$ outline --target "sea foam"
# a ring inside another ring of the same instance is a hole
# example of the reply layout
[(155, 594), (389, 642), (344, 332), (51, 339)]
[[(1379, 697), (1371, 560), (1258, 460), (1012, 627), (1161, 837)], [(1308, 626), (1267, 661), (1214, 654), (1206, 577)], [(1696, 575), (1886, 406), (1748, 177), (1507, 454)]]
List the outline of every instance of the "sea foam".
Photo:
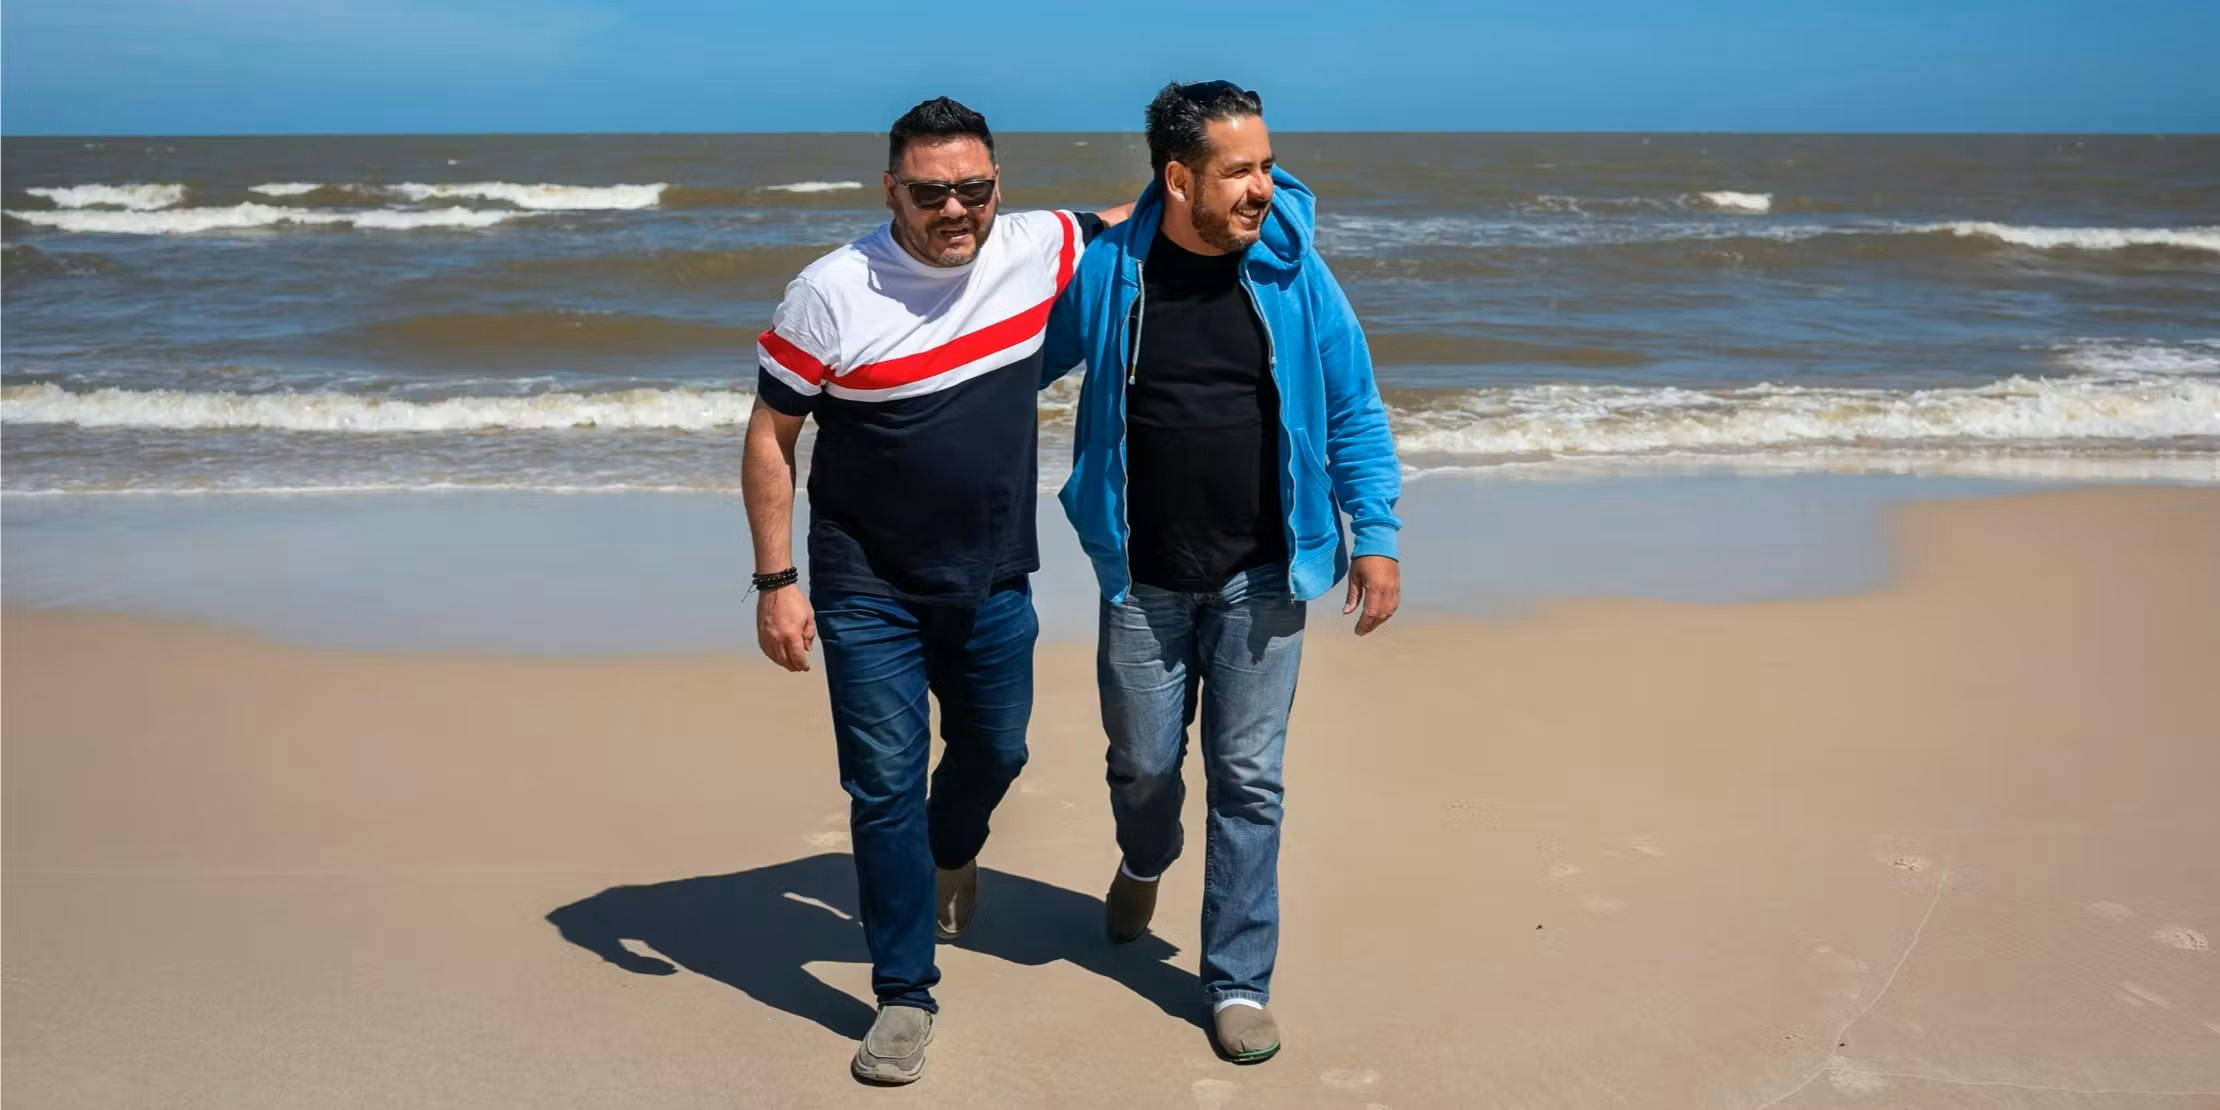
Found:
[(2173, 228), (2132, 227), (2060, 227), (2017, 225), (1985, 221), (1956, 221), (1907, 227), (1911, 231), (1952, 234), (1961, 237), (1984, 238), (2036, 249), (2118, 250), (2136, 247), (2163, 247), (2220, 253), (2220, 225)]
[(418, 202), (431, 199), (459, 199), (500, 201), (530, 210), (633, 210), (654, 207), (668, 183), (591, 186), (486, 182), (429, 184), (409, 182), (383, 187), (384, 191)]
[(1771, 210), (1773, 203), (1772, 194), (1720, 190), (1703, 192), (1695, 195), (1702, 204), (1726, 211), (1753, 213), (1765, 213)]
[(181, 184), (130, 184), (120, 185), (87, 184), (65, 187), (35, 187), (25, 190), (28, 194), (48, 199), (61, 209), (120, 208), (137, 211), (148, 211), (170, 207), (181, 203), (185, 194), (185, 186)]
[(531, 213), (509, 210), (446, 208), (416, 211), (392, 209), (343, 210), (290, 208), (251, 203), (230, 206), (174, 209), (150, 212), (85, 209), (62, 211), (6, 211), (6, 215), (37, 225), (73, 232), (121, 234), (180, 234), (275, 227), (282, 225), (332, 225), (374, 230), (404, 230), (434, 228), (484, 228)]
[(261, 393), (104, 389), (73, 393), (51, 383), (0, 387), (0, 421), (9, 424), (67, 424), (81, 427), (191, 430), (256, 429), (297, 432), (373, 433), (572, 429), (577, 428), (697, 430), (742, 426), (754, 403), (752, 393), (731, 390), (641, 389), (603, 393), (556, 392), (524, 397), (462, 397), (421, 403), (329, 391)]
[(1765, 385), (1729, 390), (1554, 384), (1463, 391), (1395, 415), (1398, 445), (1405, 454), (1471, 456), (1499, 459), (1656, 455), (1689, 452), (1772, 452), (1838, 446), (2045, 448), (2078, 441), (2137, 442), (2220, 438), (2220, 345), (2165, 347), (2096, 344), (2068, 348), (2059, 361), (2080, 373), (2059, 377), (2015, 377), (1978, 386), (1913, 390)]
[[(1721, 390), (1556, 383), (1404, 395), (1389, 411), (1405, 454), (1472, 456), (1501, 460), (1540, 457), (1802, 449), (1820, 445), (1936, 445), (2041, 446), (2080, 441), (2136, 442), (2220, 438), (2220, 343), (2169, 345), (2082, 343), (2055, 352), (2062, 376), (2012, 378), (1976, 386), (1918, 389), (1807, 387), (1769, 384)], [(561, 391), (529, 396), (472, 396), (421, 402), (328, 391), (265, 393), (103, 389), (73, 392), (51, 382), (0, 388), (0, 419), (8, 423), (168, 429), (244, 429), (354, 433), (572, 428), (702, 430), (744, 425), (753, 395), (732, 389), (651, 388), (591, 393)], [(1041, 415), (1051, 427), (1069, 423), (1075, 387), (1063, 386), (1049, 393)]]
[(811, 180), (797, 182), (764, 186), (765, 190), (795, 193), (814, 193), (853, 190), (865, 188), (864, 183), (859, 181), (825, 181)]

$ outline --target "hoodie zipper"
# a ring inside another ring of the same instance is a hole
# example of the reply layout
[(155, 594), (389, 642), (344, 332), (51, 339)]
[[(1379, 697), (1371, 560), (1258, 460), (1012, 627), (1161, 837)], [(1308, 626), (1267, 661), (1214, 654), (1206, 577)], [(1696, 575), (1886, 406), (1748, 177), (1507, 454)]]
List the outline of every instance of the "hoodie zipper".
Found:
[(1121, 389), (1119, 409), (1120, 431), (1118, 450), (1121, 468), (1120, 497), (1120, 550), (1125, 579), (1125, 595), (1131, 597), (1133, 585), (1130, 550), (1130, 469), (1128, 457), (1128, 437), (1127, 390), (1137, 379), (1141, 332), (1145, 303), (1145, 282), (1143, 278), (1143, 260), (1135, 259), (1136, 296), (1128, 315), (1129, 343), (1125, 379)]
[[(1283, 476), (1288, 482), (1287, 492), (1292, 493), (1293, 478), (1292, 464), (1296, 448), (1285, 418), (1285, 393), (1277, 373), (1276, 347), (1268, 320), (1262, 312), (1261, 304), (1246, 273), (1244, 263), (1238, 281), (1248, 298), (1266, 343), (1267, 355), (1267, 372), (1274, 384), (1280, 410), (1277, 415), (1281, 440), (1287, 454), (1287, 461), (1283, 463)], [(1285, 503), (1291, 499), (1283, 493), (1282, 526), (1288, 561), (1284, 578), (1290, 597), (1294, 597), (1295, 589), (1292, 575), (1297, 549), (1291, 526), (1291, 506)]]

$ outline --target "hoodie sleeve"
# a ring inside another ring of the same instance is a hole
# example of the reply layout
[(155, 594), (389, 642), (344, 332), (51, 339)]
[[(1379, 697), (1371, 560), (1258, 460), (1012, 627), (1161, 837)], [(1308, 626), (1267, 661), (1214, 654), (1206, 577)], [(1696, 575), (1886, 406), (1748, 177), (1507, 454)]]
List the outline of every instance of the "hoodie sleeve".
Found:
[(1056, 298), (1047, 323), (1043, 346), (1042, 374), (1039, 387), (1044, 389), (1062, 377), (1084, 359), (1079, 298), (1080, 281), (1075, 277)]
[(1351, 305), (1325, 262), (1314, 253), (1307, 259), (1325, 389), (1327, 458), (1324, 462), (1336, 496), (1349, 517), (1354, 556), (1398, 557), (1400, 521), (1395, 512), (1401, 489), (1401, 470), (1385, 408), (1377, 388), (1367, 342)]

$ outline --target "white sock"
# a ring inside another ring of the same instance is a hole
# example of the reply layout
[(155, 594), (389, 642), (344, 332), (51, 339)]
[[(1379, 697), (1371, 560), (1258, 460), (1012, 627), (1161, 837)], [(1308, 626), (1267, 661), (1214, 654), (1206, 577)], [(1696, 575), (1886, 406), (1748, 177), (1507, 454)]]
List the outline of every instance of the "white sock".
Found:
[(1246, 1006), (1260, 1009), (1264, 1009), (1263, 1003), (1253, 999), (1239, 997), (1223, 999), (1216, 1002), (1213, 1007), (1214, 1014), (1234, 1006)]
[(1135, 873), (1126, 866), (1125, 862), (1121, 859), (1119, 870), (1121, 874), (1130, 879), (1145, 883), (1156, 883), (1162, 876), (1142, 876)]

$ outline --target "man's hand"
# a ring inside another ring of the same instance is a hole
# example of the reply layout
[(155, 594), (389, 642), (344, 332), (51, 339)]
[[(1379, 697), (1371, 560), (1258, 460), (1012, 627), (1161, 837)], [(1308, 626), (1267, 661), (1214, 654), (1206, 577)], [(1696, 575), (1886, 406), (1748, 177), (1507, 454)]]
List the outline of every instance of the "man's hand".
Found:
[(791, 672), (807, 672), (810, 668), (807, 654), (815, 638), (814, 610), (799, 586), (789, 585), (758, 593), (757, 627), (759, 647), (768, 658)]
[(1344, 615), (1356, 612), (1361, 604), (1363, 612), (1355, 627), (1355, 634), (1363, 637), (1394, 616), (1400, 605), (1400, 569), (1397, 560), (1385, 556), (1374, 555), (1355, 558), (1350, 570)]

